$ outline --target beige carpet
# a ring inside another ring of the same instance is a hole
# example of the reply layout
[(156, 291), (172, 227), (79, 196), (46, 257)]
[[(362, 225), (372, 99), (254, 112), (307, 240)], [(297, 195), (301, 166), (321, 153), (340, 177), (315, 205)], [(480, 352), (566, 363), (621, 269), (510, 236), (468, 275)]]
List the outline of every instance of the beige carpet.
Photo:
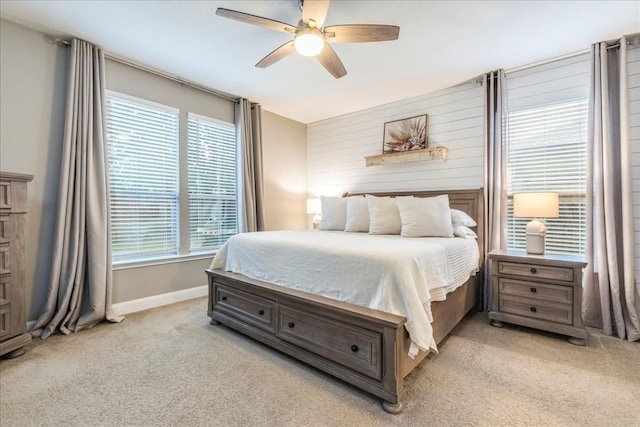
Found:
[(640, 344), (618, 340), (589, 329), (588, 348), (573, 346), (558, 336), (516, 327), (492, 328), (483, 313), (471, 313), (440, 346), (440, 354), (428, 358), (409, 376), (405, 411), (396, 417), (383, 412), (377, 399), (222, 326), (210, 326), (206, 313), (206, 298), (202, 298), (127, 316), (122, 324), (106, 324), (69, 336), (56, 336), (31, 344), (25, 357), (0, 362), (0, 426), (217, 426), (255, 425), (278, 426), (393, 426), (397, 425), (436, 426), (459, 425), (501, 426), (640, 426)]

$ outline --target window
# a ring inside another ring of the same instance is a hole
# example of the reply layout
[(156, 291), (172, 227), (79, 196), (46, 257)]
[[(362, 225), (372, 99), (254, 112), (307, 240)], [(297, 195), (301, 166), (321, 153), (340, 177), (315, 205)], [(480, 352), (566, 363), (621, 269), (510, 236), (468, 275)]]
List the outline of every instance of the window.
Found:
[[(232, 235), (237, 233), (237, 217), (236, 186), (237, 178), (235, 129), (233, 124), (185, 112), (187, 132), (180, 132), (181, 113), (178, 109), (111, 92), (106, 97), (106, 126), (111, 213), (113, 263), (135, 262), (217, 250)], [(186, 140), (181, 142), (181, 134), (186, 135)], [(185, 153), (187, 157), (181, 158), (180, 153)], [(180, 183), (184, 178), (186, 185)]]
[(229, 237), (237, 233), (237, 192), (236, 188), (237, 170), (235, 130), (232, 125), (189, 113), (188, 118), (188, 181), (189, 203), (189, 251), (217, 250)]
[(106, 104), (109, 187), (110, 194), (112, 249), (114, 262), (133, 260), (179, 254), (178, 232), (179, 193), (178, 182), (178, 110), (156, 104), (136, 102), (123, 97), (107, 96)]
[(517, 110), (508, 112), (507, 125), (508, 224), (508, 247), (524, 249), (526, 245), (525, 228), (530, 219), (513, 217), (513, 194), (521, 192), (539, 192), (550, 191), (559, 193), (559, 218), (547, 219), (548, 229), (546, 240), (546, 252), (553, 253), (576, 254), (584, 253), (586, 229), (586, 176), (588, 117), (588, 106), (587, 99), (579, 99)]

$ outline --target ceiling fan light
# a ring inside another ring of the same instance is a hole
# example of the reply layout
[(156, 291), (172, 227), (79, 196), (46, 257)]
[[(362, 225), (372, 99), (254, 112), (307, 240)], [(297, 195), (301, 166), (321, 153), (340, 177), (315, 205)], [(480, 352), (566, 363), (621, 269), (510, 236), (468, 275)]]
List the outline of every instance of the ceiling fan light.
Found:
[(324, 41), (322, 37), (316, 29), (316, 31), (309, 29), (311, 30), (301, 31), (295, 36), (294, 45), (297, 52), (302, 55), (311, 57), (316, 56), (323, 50), (324, 45)]

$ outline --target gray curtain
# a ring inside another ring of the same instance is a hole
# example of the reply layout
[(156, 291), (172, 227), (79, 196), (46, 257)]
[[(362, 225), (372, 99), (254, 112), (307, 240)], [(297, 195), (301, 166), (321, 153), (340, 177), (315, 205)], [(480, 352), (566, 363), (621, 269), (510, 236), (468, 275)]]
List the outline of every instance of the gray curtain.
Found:
[(264, 193), (263, 186), (262, 151), (261, 106), (256, 103), (252, 103), (245, 99), (241, 99), (236, 106), (236, 126), (239, 143), (240, 154), (239, 165), (240, 163), (239, 174), (241, 192), (239, 196), (239, 232), (264, 231)]
[[(484, 196), (485, 200), (484, 217), (484, 228), (485, 234), (484, 245), (485, 261), (487, 261), (486, 254), (495, 249), (506, 249), (507, 215), (506, 160), (505, 137), (504, 133), (506, 118), (506, 82), (504, 70), (500, 69), (484, 75), (483, 83), (484, 91), (484, 117), (485, 121), (484, 130)], [(484, 273), (483, 309), (487, 310), (491, 308), (492, 291), (490, 265), (486, 262)]]
[(584, 279), (583, 313), (585, 324), (602, 328), (605, 333), (634, 341), (640, 340), (640, 284), (634, 280), (634, 233), (631, 160), (632, 155), (629, 119), (629, 105), (627, 79), (627, 38), (623, 37), (612, 46), (605, 42), (594, 44), (591, 49), (591, 75), (589, 120), (587, 194), (587, 224), (586, 255), (588, 263)]
[(57, 330), (65, 334), (91, 327), (103, 320), (120, 321), (112, 312), (112, 277), (108, 190), (104, 122), (104, 96), (105, 92), (104, 57), (102, 50), (84, 41), (74, 39), (70, 46), (64, 140), (60, 173), (59, 192), (54, 244), (51, 252), (52, 260), (46, 305), (31, 331), (33, 335), (44, 339)]

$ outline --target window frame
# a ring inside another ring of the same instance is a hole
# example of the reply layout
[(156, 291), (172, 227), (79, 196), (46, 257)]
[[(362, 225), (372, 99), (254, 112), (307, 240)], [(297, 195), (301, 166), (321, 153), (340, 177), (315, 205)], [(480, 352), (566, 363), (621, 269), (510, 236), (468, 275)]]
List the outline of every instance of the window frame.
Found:
[[(233, 139), (235, 147), (234, 157), (235, 155), (233, 175), (235, 180), (235, 191), (233, 195), (236, 214), (235, 223), (235, 232), (231, 235), (239, 233), (239, 204), (238, 200), (239, 194), (239, 155), (240, 151), (238, 145), (235, 124), (227, 122), (200, 114), (190, 112), (186, 112), (186, 119), (187, 127), (186, 132), (187, 136), (186, 138), (187, 154), (186, 158), (187, 164), (187, 187), (190, 185), (189, 176), (189, 147), (190, 143), (189, 130), (189, 120), (192, 118), (196, 120), (205, 122), (233, 131)], [(187, 188), (187, 200), (189, 218), (187, 219), (188, 227), (187, 226), (186, 244), (189, 254), (214, 253), (220, 248), (218, 247), (212, 248), (207, 246), (203, 249), (196, 249), (192, 248), (191, 222), (191, 201), (195, 198), (204, 198), (200, 196), (194, 197), (190, 189)], [(218, 200), (212, 197), (211, 200)]]
[[(142, 105), (170, 112), (176, 112), (178, 116), (178, 142), (177, 147), (178, 165), (177, 175), (178, 206), (176, 220), (177, 254), (113, 261), (111, 266), (114, 271), (148, 266), (161, 265), (194, 260), (209, 259), (216, 254), (217, 249), (197, 251), (190, 251), (189, 244), (189, 202), (188, 179), (188, 116), (192, 115), (231, 128), (237, 136), (237, 129), (236, 124), (168, 105), (113, 90), (105, 90), (106, 98), (111, 97), (119, 98)], [(239, 149), (236, 144), (236, 200), (239, 196), (240, 186), (238, 171), (239, 163), (238, 164)], [(240, 205), (236, 202), (236, 223), (240, 220), (238, 209)], [(106, 133), (106, 117), (105, 120), (105, 141), (108, 145)], [(109, 208), (111, 211), (111, 199), (109, 199)], [(108, 164), (107, 173), (109, 174)]]
[[(507, 109), (505, 131), (505, 144), (506, 154), (505, 158), (507, 186), (506, 239), (507, 248), (524, 250), (526, 245), (525, 226), (533, 218), (513, 218), (513, 195), (522, 191), (513, 191), (512, 177), (509, 171), (511, 149), (510, 136), (510, 113), (519, 113), (526, 110), (538, 110), (546, 107), (550, 108), (564, 104), (569, 105), (578, 105), (584, 117), (584, 127), (578, 131), (578, 135), (584, 136), (584, 155), (583, 162), (578, 169), (584, 174), (580, 179), (584, 182), (581, 190), (569, 189), (564, 191), (551, 188), (534, 188), (523, 192), (545, 191), (558, 192), (559, 196), (560, 212), (564, 209), (576, 209), (570, 205), (576, 205), (581, 213), (572, 217), (571, 222), (576, 222), (583, 225), (580, 231), (576, 226), (578, 245), (566, 245), (567, 251), (556, 250), (563, 245), (549, 248), (548, 242), (549, 238), (549, 231), (547, 234), (545, 253), (567, 255), (583, 255), (586, 247), (586, 202), (587, 190), (586, 185), (587, 171), (588, 99), (583, 97), (576, 98), (554, 101), (518, 108), (511, 110)], [(559, 218), (540, 219), (545, 223), (549, 224), (549, 229), (552, 233), (564, 223), (571, 223), (563, 220)], [(576, 250), (569, 250), (572, 246)]]
[[(171, 136), (176, 139), (172, 142), (175, 157), (175, 174), (174, 188), (166, 194), (171, 198), (174, 208), (175, 222), (170, 224), (172, 230), (171, 239), (175, 241), (175, 245), (173, 247), (174, 253), (162, 253), (146, 256), (141, 258), (127, 257), (115, 261), (116, 256), (112, 255), (112, 263), (114, 265), (126, 264), (130, 262), (137, 262), (160, 259), (176, 256), (180, 253), (180, 186), (179, 175), (180, 167), (179, 144), (180, 137), (179, 126), (180, 114), (179, 109), (169, 106), (144, 99), (140, 99), (133, 96), (112, 91), (107, 91), (105, 101), (105, 137), (107, 149), (107, 168), (109, 188), (110, 227), (111, 233), (110, 237), (112, 246), (112, 254), (114, 251), (113, 236), (113, 199), (111, 199), (111, 187), (114, 176), (111, 173), (110, 158), (109, 153), (111, 149), (110, 139), (107, 134), (108, 124), (108, 119), (106, 118), (108, 107), (108, 100), (113, 99), (134, 104), (136, 108), (146, 108), (167, 114), (172, 115), (175, 120), (175, 134)], [(144, 195), (150, 193), (138, 190), (133, 192), (135, 196), (132, 200), (138, 201), (144, 199)], [(138, 238), (135, 243), (140, 245), (140, 239)]]

